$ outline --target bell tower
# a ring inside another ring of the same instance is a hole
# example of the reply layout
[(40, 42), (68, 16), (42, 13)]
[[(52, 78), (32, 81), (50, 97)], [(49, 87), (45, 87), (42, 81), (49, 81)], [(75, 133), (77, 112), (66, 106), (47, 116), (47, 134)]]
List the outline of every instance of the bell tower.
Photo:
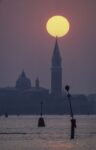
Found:
[(62, 96), (62, 70), (61, 59), (58, 43), (57, 39), (56, 37), (55, 46), (53, 52), (51, 63), (51, 95), (53, 96), (57, 96), (55, 97), (59, 96)]

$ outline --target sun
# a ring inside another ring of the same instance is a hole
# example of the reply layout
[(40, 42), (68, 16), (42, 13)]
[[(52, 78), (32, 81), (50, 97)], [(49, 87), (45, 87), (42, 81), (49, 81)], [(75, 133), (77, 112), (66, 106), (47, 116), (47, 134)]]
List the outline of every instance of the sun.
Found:
[(47, 31), (51, 36), (56, 37), (61, 37), (65, 36), (68, 32), (70, 28), (70, 24), (68, 20), (63, 16), (61, 16), (57, 15), (59, 16), (54, 16), (50, 18), (49, 19), (46, 24), (46, 27)]

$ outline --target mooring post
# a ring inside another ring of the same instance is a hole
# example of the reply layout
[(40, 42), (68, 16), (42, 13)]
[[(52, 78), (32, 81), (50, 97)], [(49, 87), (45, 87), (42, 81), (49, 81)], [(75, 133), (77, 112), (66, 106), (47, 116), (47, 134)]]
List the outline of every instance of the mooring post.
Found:
[(39, 103), (41, 104), (41, 113), (40, 114), (42, 118), (43, 113), (42, 115), (43, 111), (42, 109), (43, 103), (44, 102)]
[(43, 112), (43, 102), (41, 102), (40, 105), (41, 106), (40, 117), (38, 121), (38, 127), (45, 127), (45, 124), (43, 116), (42, 118)]
[(71, 137), (69, 138), (74, 139), (75, 133), (76, 123), (76, 119), (72, 118), (71, 121)]
[(68, 85), (66, 85), (65, 88), (66, 92), (67, 90), (67, 95), (70, 107), (70, 111), (71, 119), (71, 134), (70, 138), (73, 139), (74, 139), (75, 133), (76, 123), (76, 119), (74, 119), (74, 117), (71, 103), (71, 95), (69, 93), (70, 86)]

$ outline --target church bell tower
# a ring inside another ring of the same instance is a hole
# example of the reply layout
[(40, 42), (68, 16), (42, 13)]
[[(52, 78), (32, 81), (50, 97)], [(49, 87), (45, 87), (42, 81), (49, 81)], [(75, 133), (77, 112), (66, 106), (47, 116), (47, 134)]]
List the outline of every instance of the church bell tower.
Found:
[(56, 37), (55, 46), (53, 52), (51, 63), (51, 95), (56, 97), (60, 96), (58, 97), (62, 96), (62, 73), (61, 58), (59, 48), (57, 39)]

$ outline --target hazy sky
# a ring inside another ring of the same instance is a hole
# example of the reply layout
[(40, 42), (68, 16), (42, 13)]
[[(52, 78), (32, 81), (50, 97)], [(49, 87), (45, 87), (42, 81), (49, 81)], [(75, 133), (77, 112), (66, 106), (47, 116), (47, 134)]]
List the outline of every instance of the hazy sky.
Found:
[(59, 39), (58, 41), (62, 58), (63, 78), (63, 87), (68, 83), (71, 87), (71, 93), (81, 93), (88, 94), (96, 92), (96, 0), (0, 0), (0, 87), (11, 86), (15, 86), (15, 83), (22, 70), (24, 69), (27, 75), (32, 81), (32, 87), (34, 84), (36, 77), (39, 77), (41, 86), (45, 87), (50, 88), (50, 76), (51, 58), (54, 46), (55, 39), (48, 34), (45, 27), (48, 19), (49, 18), (54, 15), (64, 15), (69, 21), (71, 26), (70, 31), (65, 37)]

